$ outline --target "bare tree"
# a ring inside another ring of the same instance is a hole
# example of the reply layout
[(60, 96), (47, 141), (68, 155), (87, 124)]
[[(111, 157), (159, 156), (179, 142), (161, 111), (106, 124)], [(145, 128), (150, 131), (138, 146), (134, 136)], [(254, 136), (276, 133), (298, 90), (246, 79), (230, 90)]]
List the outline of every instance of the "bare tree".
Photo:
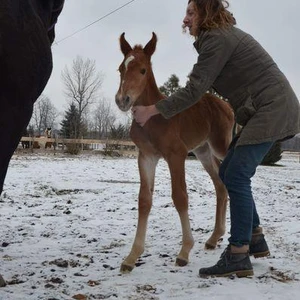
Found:
[(31, 124), (38, 135), (41, 135), (47, 127), (55, 127), (53, 126), (55, 122), (55, 121), (58, 116), (58, 112), (48, 97), (42, 94), (35, 103), (32, 118), (30, 124)]
[(64, 83), (65, 87), (65, 94), (67, 98), (76, 104), (79, 113), (79, 117), (82, 118), (83, 112), (87, 109), (90, 104), (94, 103), (98, 96), (98, 92), (101, 87), (102, 83), (102, 75), (96, 71), (95, 61), (89, 59), (83, 60), (83, 58), (77, 55), (77, 58), (73, 60), (73, 62), (71, 70), (66, 66), (62, 73), (62, 79)]
[(102, 138), (107, 137), (111, 127), (112, 127), (116, 120), (116, 117), (113, 111), (109, 102), (104, 98), (99, 101), (99, 102), (94, 111), (93, 116), (93, 120), (94, 120), (93, 124), (94, 130), (97, 134), (97, 138)]

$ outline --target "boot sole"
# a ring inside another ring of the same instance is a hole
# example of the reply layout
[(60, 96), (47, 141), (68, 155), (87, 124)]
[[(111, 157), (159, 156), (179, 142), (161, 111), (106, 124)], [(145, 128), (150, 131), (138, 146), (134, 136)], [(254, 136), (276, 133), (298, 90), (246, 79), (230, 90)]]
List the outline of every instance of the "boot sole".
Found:
[(215, 277), (229, 277), (233, 275), (235, 275), (239, 278), (247, 277), (249, 276), (253, 276), (254, 274), (253, 269), (251, 270), (246, 270), (236, 271), (228, 273), (220, 274), (202, 274), (198, 275), (202, 278)]
[(260, 258), (270, 256), (270, 252), (269, 251), (265, 251), (265, 252), (254, 253), (250, 253), (249, 255), (254, 257), (255, 258)]

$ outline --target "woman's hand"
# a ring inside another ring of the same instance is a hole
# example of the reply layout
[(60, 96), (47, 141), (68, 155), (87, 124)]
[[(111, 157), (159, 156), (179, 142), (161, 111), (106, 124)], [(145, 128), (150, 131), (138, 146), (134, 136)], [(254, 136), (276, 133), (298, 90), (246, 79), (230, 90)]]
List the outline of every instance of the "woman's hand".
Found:
[(134, 106), (132, 109), (133, 116), (135, 120), (139, 125), (143, 127), (148, 120), (153, 116), (157, 114), (159, 114), (159, 112), (156, 108), (155, 105), (152, 105), (148, 106)]

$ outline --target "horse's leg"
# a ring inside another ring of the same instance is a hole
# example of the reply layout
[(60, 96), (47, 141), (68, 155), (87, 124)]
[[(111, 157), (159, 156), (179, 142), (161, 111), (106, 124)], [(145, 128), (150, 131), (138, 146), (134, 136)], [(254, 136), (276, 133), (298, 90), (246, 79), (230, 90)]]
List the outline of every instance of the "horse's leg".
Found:
[(168, 163), (169, 168), (171, 177), (172, 193), (172, 198), (176, 209), (179, 215), (181, 223), (182, 231), (182, 246), (180, 251), (176, 259), (176, 265), (180, 266), (184, 266), (188, 264), (190, 250), (192, 249), (194, 244), (194, 240), (192, 235), (189, 217), (188, 210), (188, 196), (186, 188), (185, 173), (185, 165), (186, 153), (184, 150), (182, 154), (172, 154), (166, 159)]
[(139, 151), (138, 164), (140, 176), (140, 187), (138, 207), (138, 221), (135, 239), (130, 253), (125, 259), (122, 263), (120, 270), (124, 273), (132, 271), (134, 267), (137, 260), (144, 251), (145, 240), (146, 234), (148, 217), (152, 206), (152, 198), (154, 186), (154, 182), (155, 172), (156, 166), (159, 159), (157, 156), (147, 156), (140, 152)]
[(24, 128), (26, 128), (30, 120), (32, 113), (32, 103), (28, 103), (28, 106), (25, 108), (14, 107), (14, 108), (9, 105), (9, 102), (4, 99), (1, 105), (2, 105), (0, 112), (0, 136), (1, 144), (0, 167), (0, 196), (3, 190), (4, 181), (6, 176), (8, 166), (11, 158), (21, 139)]
[(216, 246), (219, 239), (224, 235), (226, 227), (225, 223), (226, 221), (226, 216), (227, 202), (228, 196), (226, 188), (222, 182), (219, 176), (219, 170), (220, 162), (212, 153), (210, 148), (208, 144), (203, 145), (205, 146), (200, 147), (193, 151), (196, 156), (201, 162), (203, 166), (211, 178), (213, 182), (215, 188), (216, 196), (216, 206), (215, 225), (214, 230), (211, 236), (204, 245), (208, 249), (214, 249)]

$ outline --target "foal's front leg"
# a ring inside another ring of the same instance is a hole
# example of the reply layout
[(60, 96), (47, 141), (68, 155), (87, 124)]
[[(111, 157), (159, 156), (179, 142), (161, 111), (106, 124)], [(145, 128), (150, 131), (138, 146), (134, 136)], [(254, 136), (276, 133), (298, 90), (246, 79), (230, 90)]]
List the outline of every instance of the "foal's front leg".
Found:
[(159, 158), (155, 156), (147, 156), (140, 152), (139, 151), (138, 164), (140, 176), (140, 187), (138, 207), (138, 221), (136, 234), (135, 238), (130, 254), (126, 257), (121, 266), (120, 271), (124, 273), (131, 272), (133, 269), (137, 260), (141, 255), (144, 251), (145, 240), (146, 234), (148, 217), (152, 206), (152, 198), (154, 186), (155, 169)]

